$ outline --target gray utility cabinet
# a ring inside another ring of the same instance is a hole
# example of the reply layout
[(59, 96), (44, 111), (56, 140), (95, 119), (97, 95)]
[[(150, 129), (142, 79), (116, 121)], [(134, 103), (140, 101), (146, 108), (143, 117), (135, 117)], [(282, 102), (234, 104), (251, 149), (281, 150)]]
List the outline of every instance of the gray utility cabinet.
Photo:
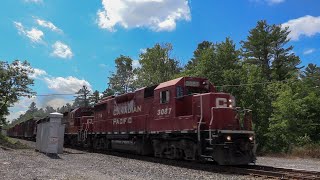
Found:
[(63, 115), (59, 113), (51, 113), (49, 116), (43, 119), (38, 120), (37, 123), (36, 145), (36, 150), (41, 151), (39, 152), (54, 154), (59, 154), (63, 153), (64, 133), (65, 129), (65, 125), (63, 124), (62, 123), (62, 119)]

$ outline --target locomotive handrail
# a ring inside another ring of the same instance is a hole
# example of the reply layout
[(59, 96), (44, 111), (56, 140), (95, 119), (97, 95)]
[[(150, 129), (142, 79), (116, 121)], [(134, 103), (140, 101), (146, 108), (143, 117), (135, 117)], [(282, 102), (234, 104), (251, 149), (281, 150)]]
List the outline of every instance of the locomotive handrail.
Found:
[(201, 138), (200, 135), (200, 128), (202, 123), (203, 117), (203, 109), (202, 105), (203, 107), (202, 102), (202, 95), (200, 95), (200, 109), (201, 113), (200, 120), (199, 121), (197, 131), (198, 139), (199, 143)]

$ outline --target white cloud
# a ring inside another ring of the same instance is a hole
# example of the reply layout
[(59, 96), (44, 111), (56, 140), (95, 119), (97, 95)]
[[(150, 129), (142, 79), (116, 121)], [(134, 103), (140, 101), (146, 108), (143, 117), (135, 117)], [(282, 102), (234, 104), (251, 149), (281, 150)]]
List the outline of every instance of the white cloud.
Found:
[(27, 37), (34, 43), (39, 43), (43, 42), (42, 38), (44, 35), (44, 33), (40, 30), (39, 30), (36, 28), (31, 28), (31, 30), (27, 30), (22, 24), (21, 22), (14, 22), (15, 25), (17, 29), (19, 34), (22, 35), (26, 36)]
[(176, 27), (176, 22), (179, 20), (185, 20), (189, 21), (191, 18), (190, 9), (188, 4), (188, 0), (102, 0), (103, 9), (98, 10), (97, 15), (98, 17), (97, 22), (100, 28), (109, 30), (110, 31), (115, 31), (115, 26), (118, 25), (123, 27), (127, 29), (132, 28), (147, 27), (154, 31), (173, 31)]
[[(47, 72), (44, 70), (36, 68), (33, 68), (29, 66), (30, 67), (26, 66), (23, 66), (21, 62), (22, 61), (18, 61), (17, 67), (21, 68), (22, 69), (28, 70), (28, 75), (29, 77), (34, 79), (37, 78), (41, 77), (42, 76), (47, 75)], [(32, 73), (29, 71), (33, 71)]]
[(53, 31), (55, 32), (62, 33), (63, 33), (63, 31), (54, 25), (52, 22), (48, 21), (47, 21), (40, 19), (36, 18), (38, 19), (35, 19), (38, 25), (43, 27), (48, 28)]
[(269, 4), (271, 5), (275, 4), (279, 4), (285, 2), (285, 0), (264, 0)]
[(305, 55), (311, 54), (316, 51), (314, 48), (310, 48), (312, 49), (308, 49), (303, 52), (304, 56)]
[(24, 0), (25, 2), (34, 3), (43, 3), (43, 0)]
[(132, 67), (135, 69), (141, 66), (141, 63), (140, 65), (139, 60), (133, 60), (132, 63)]
[(54, 108), (55, 109), (57, 109), (59, 106), (59, 108), (67, 104), (68, 103), (70, 103), (70, 101), (65, 100), (67, 99), (59, 98), (54, 98), (46, 102), (45, 106), (50, 106)]
[(56, 77), (50, 78), (48, 77), (44, 78), (44, 79), (48, 86), (48, 88), (53, 90), (59, 93), (75, 93), (84, 86), (87, 86), (89, 90), (92, 90), (90, 83), (87, 81), (82, 79), (81, 81), (80, 79), (70, 76), (65, 78), (61, 77)]
[(9, 123), (10, 122), (15, 119), (17, 119), (20, 115), (25, 113), (27, 111), (22, 110), (20, 111), (14, 111), (10, 112), (10, 114), (6, 117), (8, 121), (9, 119)]
[(103, 64), (99, 64), (99, 67), (104, 68), (108, 67), (106, 66), (108, 65), (101, 63)]
[(16, 102), (14, 106), (17, 108), (24, 109), (29, 107), (29, 106), (32, 102), (36, 102), (36, 100), (37, 100), (35, 96), (34, 96), (30, 98), (26, 97), (21, 97), (17, 103)]
[(53, 51), (51, 54), (53, 56), (65, 59), (71, 59), (73, 57), (73, 53), (70, 47), (67, 45), (59, 41), (57, 41), (52, 45)]
[(18, 102), (17, 102), (13, 105), (14, 106), (9, 108), (10, 113), (6, 118), (10, 121), (19, 117), (20, 115), (25, 113), (29, 106), (32, 102), (36, 102), (37, 100), (38, 99), (34, 96), (30, 98), (26, 97), (21, 97)]
[(138, 51), (140, 51), (140, 53), (146, 53), (147, 50), (144, 48), (142, 48)]
[(41, 69), (34, 68), (33, 70), (34, 72), (33, 73), (29, 75), (29, 77), (34, 79), (37, 78), (41, 77), (42, 76), (47, 75), (46, 71)]
[(282, 27), (289, 27), (289, 30), (292, 32), (289, 34), (289, 38), (291, 38), (291, 40), (298, 41), (301, 36), (305, 36), (310, 37), (320, 33), (320, 16), (316, 17), (310, 16), (311, 15), (306, 15), (306, 16), (295, 19), (290, 20), (287, 22), (282, 24)]

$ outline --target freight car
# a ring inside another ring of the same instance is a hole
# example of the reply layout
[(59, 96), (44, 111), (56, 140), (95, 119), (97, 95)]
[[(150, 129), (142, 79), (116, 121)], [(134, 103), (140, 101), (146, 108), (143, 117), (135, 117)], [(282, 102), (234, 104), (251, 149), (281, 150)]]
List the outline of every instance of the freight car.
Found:
[[(138, 154), (147, 155), (163, 158), (193, 160), (212, 160), (221, 165), (234, 165), (254, 163), (256, 159), (255, 151), (256, 149), (255, 135), (252, 129), (252, 117), (251, 110), (238, 108), (235, 103), (235, 99), (232, 95), (225, 93), (217, 92), (214, 86), (205, 78), (182, 77), (153, 86), (138, 89), (134, 92), (127, 93), (119, 96), (110, 96), (103, 99), (91, 108), (77, 108), (69, 112), (64, 113), (63, 123), (66, 123), (65, 138), (66, 145), (90, 147), (99, 150), (115, 150), (130, 151)], [(15, 136), (20, 135), (23, 131), (18, 125), (9, 130)]]
[(156, 157), (164, 158), (189, 160), (210, 159), (222, 165), (226, 165), (247, 164), (255, 162), (255, 151), (256, 147), (254, 131), (252, 129), (251, 111), (247, 109), (241, 110), (235, 106), (235, 99), (232, 95), (225, 93), (217, 92), (215, 88), (208, 80), (203, 78), (182, 77), (150, 87), (146, 87), (139, 89), (134, 92), (124, 94), (116, 97), (112, 96), (105, 98), (95, 105), (93, 109), (79, 108), (69, 113), (66, 118), (68, 123), (65, 136), (68, 142), (72, 144), (80, 144), (102, 150), (110, 150), (112, 149), (130, 151), (143, 155), (152, 154)]
[(24, 139), (35, 140), (36, 132), (36, 120), (35, 118), (31, 118), (31, 119), (19, 123), (14, 125), (13, 127), (9, 128), (7, 134), (11, 137), (15, 137)]

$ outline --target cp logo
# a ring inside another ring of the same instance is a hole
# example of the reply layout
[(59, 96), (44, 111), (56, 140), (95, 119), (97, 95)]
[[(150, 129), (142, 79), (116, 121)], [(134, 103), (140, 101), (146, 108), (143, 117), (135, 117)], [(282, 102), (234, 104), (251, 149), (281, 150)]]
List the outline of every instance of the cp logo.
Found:
[(227, 99), (225, 98), (216, 98), (216, 107), (220, 108), (223, 107), (228, 107), (227, 103)]

